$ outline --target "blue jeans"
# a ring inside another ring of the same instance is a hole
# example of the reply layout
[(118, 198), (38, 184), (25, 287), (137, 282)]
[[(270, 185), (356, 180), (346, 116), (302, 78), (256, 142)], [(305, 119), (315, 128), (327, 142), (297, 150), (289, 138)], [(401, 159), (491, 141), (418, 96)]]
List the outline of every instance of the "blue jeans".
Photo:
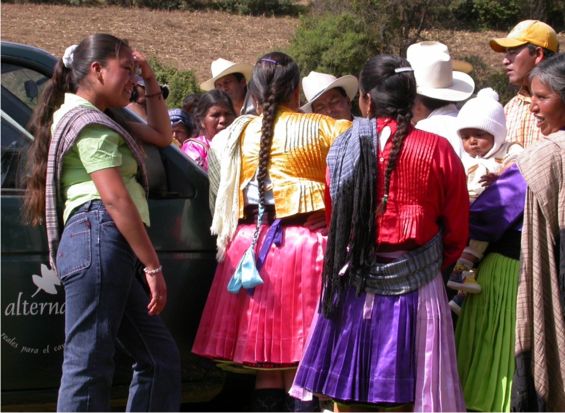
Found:
[(147, 314), (148, 295), (136, 277), (137, 258), (100, 201), (92, 201), (84, 204), (66, 222), (57, 253), (57, 267), (65, 292), (65, 341), (63, 370), (57, 405), (57, 411), (110, 411), (110, 397), (114, 367), (114, 357), (116, 345), (121, 345), (134, 359), (132, 380), (130, 384), (127, 411), (178, 411), (180, 405), (181, 369), (179, 352), (174, 340), (161, 319)]

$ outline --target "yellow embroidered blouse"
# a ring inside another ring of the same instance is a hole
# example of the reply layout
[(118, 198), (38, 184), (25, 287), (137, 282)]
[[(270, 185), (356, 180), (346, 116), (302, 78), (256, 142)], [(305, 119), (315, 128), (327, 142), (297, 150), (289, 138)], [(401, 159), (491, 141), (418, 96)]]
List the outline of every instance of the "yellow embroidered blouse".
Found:
[[(274, 131), (269, 168), (269, 174), (271, 181), (277, 218), (324, 209), (324, 198), (326, 158), (330, 146), (339, 135), (351, 127), (351, 122), (346, 120), (338, 120), (318, 114), (305, 114), (296, 112), (281, 106), (275, 118)], [(239, 204), (239, 218), (243, 217), (244, 202), (243, 191), (254, 176), (258, 163), (262, 120), (262, 116), (258, 116), (247, 125), (241, 137), (241, 156), (242, 162), (240, 179)]]

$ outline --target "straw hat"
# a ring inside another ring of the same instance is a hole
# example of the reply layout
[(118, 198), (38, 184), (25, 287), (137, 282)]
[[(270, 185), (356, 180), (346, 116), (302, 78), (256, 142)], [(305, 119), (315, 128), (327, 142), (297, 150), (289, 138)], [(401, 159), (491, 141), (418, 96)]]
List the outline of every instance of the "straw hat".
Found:
[(237, 73), (241, 73), (245, 78), (248, 83), (250, 80), (253, 68), (253, 66), (249, 64), (243, 63), (236, 63), (222, 58), (218, 58), (211, 63), (211, 68), (212, 78), (200, 84), (200, 88), (205, 91), (209, 91), (215, 88), (214, 84), (218, 79), (231, 74)]
[(300, 108), (307, 113), (312, 112), (312, 103), (326, 92), (334, 88), (341, 87), (343, 89), (350, 100), (354, 98), (358, 90), (358, 81), (356, 77), (351, 75), (347, 75), (337, 78), (333, 75), (312, 71), (308, 75), (302, 79), (302, 86), (304, 94), (308, 102)]
[(465, 100), (473, 94), (475, 84), (472, 78), (467, 74), (463, 72), (453, 70), (453, 62), (449, 54), (447, 46), (437, 41), (424, 41), (409, 46), (407, 50), (407, 58), (414, 70), (417, 86), (417, 93), (421, 95), (436, 99), (452, 102), (456, 102)]

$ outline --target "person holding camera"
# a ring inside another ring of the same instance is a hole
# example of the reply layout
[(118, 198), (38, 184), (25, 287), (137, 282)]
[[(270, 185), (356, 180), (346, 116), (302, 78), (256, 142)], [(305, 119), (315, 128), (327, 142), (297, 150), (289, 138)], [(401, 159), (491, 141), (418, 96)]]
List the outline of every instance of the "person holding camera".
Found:
[[(127, 105), (128, 110), (129, 109), (138, 115), (144, 120), (147, 120), (147, 102), (146, 87), (145, 82), (142, 76), (136, 74), (134, 87), (131, 94), (130, 100), (130, 104)], [(164, 100), (168, 98), (169, 91), (168, 87), (165, 85), (160, 85), (160, 90)]]

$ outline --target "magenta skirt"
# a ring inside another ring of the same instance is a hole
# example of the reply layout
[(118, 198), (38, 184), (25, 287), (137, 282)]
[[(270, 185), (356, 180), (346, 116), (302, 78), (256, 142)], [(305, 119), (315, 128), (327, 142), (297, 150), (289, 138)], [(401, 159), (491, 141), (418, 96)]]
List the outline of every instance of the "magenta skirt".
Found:
[[(268, 368), (282, 368), (296, 366), (302, 356), (312, 319), (317, 307), (321, 288), (321, 278), (326, 240), (326, 236), (301, 226), (283, 225), (283, 239), (281, 245), (272, 244), (266, 259), (260, 271), (260, 275), (264, 282), (251, 293), (244, 289), (235, 294), (228, 292), (227, 286), (242, 256), (251, 245), (255, 224), (240, 224), (226, 254), (225, 260), (218, 265), (203, 313), (192, 350), (197, 355), (251, 367)], [(257, 246), (256, 255), (260, 249), (268, 227), (263, 225)]]

